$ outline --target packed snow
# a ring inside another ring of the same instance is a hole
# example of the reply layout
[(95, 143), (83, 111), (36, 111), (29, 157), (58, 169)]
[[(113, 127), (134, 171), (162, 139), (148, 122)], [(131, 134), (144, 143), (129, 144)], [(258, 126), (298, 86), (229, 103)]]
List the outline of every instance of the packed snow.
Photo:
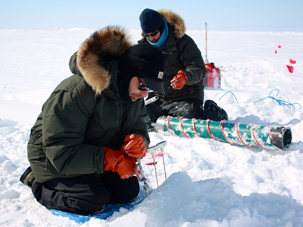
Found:
[[(167, 176), (167, 185), (165, 181), (164, 169), (161, 158), (156, 166), (158, 175), (159, 192), (157, 188), (154, 166), (142, 165), (152, 191), (150, 200), (147, 199), (131, 210), (121, 209), (106, 220), (92, 218), (82, 226), (236, 226), (285, 226), (289, 227), (303, 226), (303, 145), (302, 141), (303, 127), (302, 107), (303, 103), (303, 33), (285, 32), (230, 32), (208, 31), (208, 48), (207, 59), (220, 69), (222, 76), (221, 89), (205, 90), (205, 99), (212, 99), (227, 111), (230, 122), (237, 122), (241, 124), (270, 125), (289, 127), (292, 132), (292, 142), (287, 150), (273, 149), (265, 149), (258, 146), (252, 147), (219, 142), (210, 139), (174, 137), (165, 133), (150, 133), (152, 145), (164, 140), (168, 142), (165, 148), (165, 164)], [(27, 158), (27, 146), (30, 130), (36, 119), (44, 102), (59, 82), (71, 75), (68, 65), (70, 56), (77, 50), (82, 42), (94, 31), (80, 28), (73, 29), (41, 30), (0, 30), (0, 166), (0, 202), (0, 226), (80, 226), (76, 222), (65, 217), (54, 216), (34, 199), (30, 189), (19, 181), (19, 177), (29, 165)], [(204, 31), (188, 31), (187, 33), (194, 39), (205, 57)], [(140, 37), (140, 31), (130, 30), (130, 35), (134, 44)], [(287, 65), (294, 68), (293, 74), (288, 70)]]

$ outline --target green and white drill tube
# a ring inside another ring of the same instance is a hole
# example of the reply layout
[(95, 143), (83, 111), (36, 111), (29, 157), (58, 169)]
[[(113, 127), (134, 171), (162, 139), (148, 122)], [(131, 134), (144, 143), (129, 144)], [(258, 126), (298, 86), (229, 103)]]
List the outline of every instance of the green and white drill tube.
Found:
[(192, 119), (179, 118), (167, 116), (168, 117), (160, 117), (157, 121), (155, 127), (157, 131), (162, 130), (160, 131), (168, 132), (175, 136), (192, 138), (195, 137), (211, 139), (221, 142), (224, 142), (236, 145), (254, 146), (258, 146), (263, 148), (276, 149), (276, 148), (284, 150), (290, 145), (292, 138), (292, 134), (290, 128), (283, 127), (265, 126), (246, 124), (233, 123), (225, 121), (218, 122), (216, 121)]

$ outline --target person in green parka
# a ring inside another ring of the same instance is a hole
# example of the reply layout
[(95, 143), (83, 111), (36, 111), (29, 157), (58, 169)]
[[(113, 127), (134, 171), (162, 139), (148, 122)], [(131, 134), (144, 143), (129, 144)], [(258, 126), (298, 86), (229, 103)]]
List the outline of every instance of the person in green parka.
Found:
[(136, 160), (144, 157), (150, 141), (146, 125), (146, 111), (144, 100), (150, 89), (164, 94), (162, 79), (164, 68), (164, 57), (159, 49), (148, 44), (138, 44), (132, 46), (125, 30), (117, 26), (109, 26), (94, 33), (81, 45), (79, 49), (70, 59), (70, 68), (73, 75), (60, 83), (51, 94), (44, 104), (35, 124), (32, 128), (28, 145), (28, 157), (30, 165), (19, 180), (31, 188), (34, 196), (38, 202), (50, 209), (54, 209), (81, 214), (91, 214), (101, 210), (109, 203), (125, 203), (135, 198), (139, 192), (139, 183), (135, 175)]
[(201, 53), (193, 39), (185, 33), (185, 25), (183, 19), (177, 14), (170, 10), (162, 9), (157, 11), (146, 8), (141, 13), (139, 17), (142, 33), (142, 39), (137, 42), (142, 43), (148, 43), (153, 46), (157, 46), (162, 52), (165, 58), (165, 67), (163, 79), (165, 94), (150, 93), (147, 100), (147, 111), (150, 119), (149, 126), (150, 130), (153, 130), (152, 124), (161, 116), (167, 116), (203, 119), (208, 119), (216, 121), (224, 120), (228, 120), (227, 113), (212, 100), (206, 100), (203, 109), (204, 93), (204, 88), (203, 81), (207, 73)]

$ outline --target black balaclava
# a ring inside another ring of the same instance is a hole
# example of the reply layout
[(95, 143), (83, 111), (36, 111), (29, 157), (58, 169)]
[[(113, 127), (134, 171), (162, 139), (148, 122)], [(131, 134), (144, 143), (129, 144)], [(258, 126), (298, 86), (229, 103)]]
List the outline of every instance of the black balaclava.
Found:
[(121, 99), (126, 102), (131, 103), (132, 101), (130, 97), (129, 96), (129, 85), (133, 75), (129, 69), (123, 64), (122, 65), (119, 61), (118, 68), (117, 85), (120, 96)]

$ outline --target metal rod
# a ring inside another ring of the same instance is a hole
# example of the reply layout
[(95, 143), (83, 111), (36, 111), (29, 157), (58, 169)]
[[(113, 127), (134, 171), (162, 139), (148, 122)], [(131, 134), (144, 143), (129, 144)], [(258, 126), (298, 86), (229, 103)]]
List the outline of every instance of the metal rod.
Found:
[(162, 153), (163, 167), (164, 167), (165, 181), (167, 185), (167, 179), (166, 170), (164, 158), (164, 149), (162, 146), (160, 149)]
[(207, 54), (207, 22), (205, 22), (205, 63), (208, 63)]
[(152, 154), (154, 165), (155, 173), (157, 185), (157, 189), (159, 192), (159, 188), (158, 179), (157, 172), (155, 160), (155, 156), (153, 152)]
[[(159, 186), (157, 172), (156, 166), (155, 153), (157, 150), (158, 152), (159, 148), (162, 153), (162, 157), (164, 158), (164, 148), (166, 146), (167, 142), (166, 141), (162, 141), (160, 142), (155, 145), (148, 148), (147, 151), (149, 154), (150, 152), (153, 158), (153, 162), (155, 171), (156, 180), (157, 184), (157, 189), (159, 192)], [(167, 178), (166, 174), (165, 165), (164, 159), (163, 160), (165, 175), (166, 185), (167, 183)]]
[(149, 192), (150, 188), (148, 184), (147, 185), (147, 180), (145, 176), (144, 175), (140, 159), (136, 159), (137, 170), (137, 174), (139, 181), (143, 181), (144, 183), (143, 187), (148, 196), (149, 200), (150, 199), (150, 195)]

